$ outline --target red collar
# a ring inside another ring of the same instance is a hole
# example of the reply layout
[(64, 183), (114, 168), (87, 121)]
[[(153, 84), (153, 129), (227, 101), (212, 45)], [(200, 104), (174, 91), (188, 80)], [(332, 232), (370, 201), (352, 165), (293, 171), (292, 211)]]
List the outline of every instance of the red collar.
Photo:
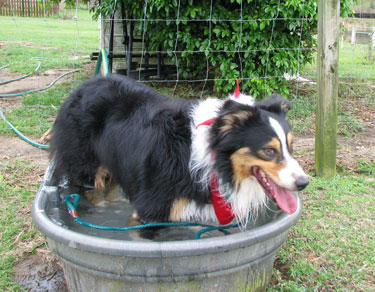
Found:
[(207, 125), (207, 126), (212, 124), (216, 119), (217, 118), (212, 118), (210, 119), (209, 119), (201, 123), (196, 126), (196, 129), (198, 129), (198, 127), (203, 125)]
[(231, 206), (222, 195), (219, 190), (217, 173), (215, 172), (213, 173), (212, 173), (210, 182), (211, 196), (212, 203), (214, 207), (215, 213), (218, 220), (221, 225), (225, 225), (230, 223), (234, 218), (235, 216), (233, 213)]
[[(210, 185), (211, 193), (211, 199), (217, 219), (221, 225), (225, 225), (230, 223), (234, 219), (235, 215), (234, 215), (230, 204), (226, 200), (220, 192), (218, 182), (217, 172), (213, 172), (211, 175)], [(211, 125), (217, 118), (212, 118), (197, 125), (196, 129), (202, 125)], [(211, 159), (214, 160), (214, 153), (211, 154)], [(238, 86), (238, 81), (237, 84)]]

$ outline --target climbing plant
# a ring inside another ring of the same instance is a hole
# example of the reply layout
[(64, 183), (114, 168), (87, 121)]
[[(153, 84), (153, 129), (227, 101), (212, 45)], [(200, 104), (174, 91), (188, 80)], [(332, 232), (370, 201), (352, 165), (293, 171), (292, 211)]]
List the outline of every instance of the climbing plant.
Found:
[[(289, 93), (283, 73), (297, 74), (305, 65), (313, 60), (316, 45), (317, 15), (317, 0), (302, 1), (298, 0), (272, 0), (268, 1), (256, 0), (149, 0), (147, 1), (124, 1), (127, 19), (136, 19), (135, 24), (139, 32), (144, 28), (148, 51), (164, 51), (170, 57), (170, 61), (178, 64), (180, 78), (195, 79), (204, 79), (208, 77), (214, 79), (215, 89), (221, 92), (229, 92), (233, 90), (235, 81), (238, 77), (242, 77), (241, 89), (255, 96), (268, 95), (275, 91), (285, 94)], [(120, 10), (120, 1), (108, 0), (98, 0), (94, 9), (94, 18), (101, 14), (106, 17), (113, 11), (115, 2)], [(355, 0), (341, 0), (341, 12), (344, 17), (351, 13), (350, 6)]]

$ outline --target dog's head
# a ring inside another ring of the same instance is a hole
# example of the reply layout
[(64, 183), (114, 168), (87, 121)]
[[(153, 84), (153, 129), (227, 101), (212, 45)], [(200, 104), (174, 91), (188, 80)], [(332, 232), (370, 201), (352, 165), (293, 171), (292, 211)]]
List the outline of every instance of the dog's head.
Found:
[(241, 221), (246, 221), (249, 212), (256, 210), (267, 202), (267, 198), (274, 200), (282, 210), (288, 213), (293, 213), (297, 207), (296, 201), (291, 192), (304, 189), (309, 182), (307, 176), (292, 155), (293, 149), (293, 136), (285, 116), (290, 107), (290, 103), (279, 95), (274, 95), (258, 103), (248, 105), (231, 100), (226, 101), (219, 116), (212, 126), (210, 134), (211, 148), (215, 156), (214, 167), (222, 184), (229, 187), (229, 200), (237, 217)]

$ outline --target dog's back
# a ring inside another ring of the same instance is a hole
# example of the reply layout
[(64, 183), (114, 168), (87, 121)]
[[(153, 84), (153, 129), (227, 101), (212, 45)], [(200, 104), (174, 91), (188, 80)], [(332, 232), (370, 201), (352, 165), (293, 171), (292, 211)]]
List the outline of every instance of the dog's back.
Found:
[[(97, 169), (104, 164), (117, 165), (116, 162), (105, 160), (114, 159), (120, 159), (121, 154), (116, 152), (114, 156), (107, 155), (110, 152), (119, 151), (119, 147), (123, 147), (123, 151), (131, 151), (131, 148), (138, 148), (145, 144), (138, 140), (143, 139), (147, 140), (146, 133), (142, 133), (146, 126), (155, 125), (170, 116), (176, 125), (186, 125), (188, 117), (185, 109), (189, 102), (182, 100), (167, 98), (141, 83), (122, 76), (112, 75), (108, 77), (97, 77), (86, 81), (71, 94), (62, 106), (53, 128), (53, 133), (51, 141), (51, 156), (55, 161), (57, 175), (62, 176), (67, 175), (73, 183), (82, 184), (93, 184)], [(124, 140), (133, 142), (125, 145)], [(149, 136), (155, 136), (158, 132), (154, 132)], [(113, 143), (124, 144), (124, 145), (113, 145)]]

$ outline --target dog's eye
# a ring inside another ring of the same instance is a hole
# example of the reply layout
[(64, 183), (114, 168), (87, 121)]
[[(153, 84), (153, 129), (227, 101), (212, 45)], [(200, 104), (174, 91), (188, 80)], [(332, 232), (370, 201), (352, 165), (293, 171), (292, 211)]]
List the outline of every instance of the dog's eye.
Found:
[(263, 151), (267, 156), (272, 157), (276, 156), (278, 152), (277, 151), (276, 149), (272, 148), (263, 148)]

